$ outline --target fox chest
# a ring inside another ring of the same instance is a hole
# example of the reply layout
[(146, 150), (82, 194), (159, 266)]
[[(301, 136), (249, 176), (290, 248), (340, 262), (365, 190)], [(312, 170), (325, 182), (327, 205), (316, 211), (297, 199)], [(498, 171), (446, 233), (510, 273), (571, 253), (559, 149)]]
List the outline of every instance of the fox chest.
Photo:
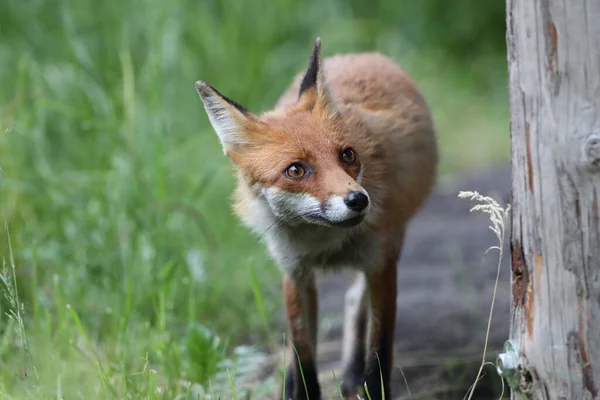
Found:
[(320, 238), (320, 240), (304, 240), (296, 238), (278, 237), (267, 241), (268, 248), (272, 257), (283, 271), (300, 280), (311, 275), (318, 270), (327, 271), (334, 271), (342, 269), (349, 269), (362, 271), (368, 273), (376, 271), (381, 266), (381, 244), (379, 236), (358, 235), (353, 237), (337, 238)]

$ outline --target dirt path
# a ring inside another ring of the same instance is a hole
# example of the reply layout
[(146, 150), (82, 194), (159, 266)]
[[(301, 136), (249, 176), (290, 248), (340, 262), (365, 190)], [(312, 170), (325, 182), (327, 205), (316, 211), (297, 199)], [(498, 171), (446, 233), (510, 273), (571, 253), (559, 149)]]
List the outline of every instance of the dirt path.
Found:
[[(490, 252), (484, 260), (485, 249), (497, 244), (495, 236), (488, 228), (489, 222), (487, 215), (468, 212), (473, 203), (457, 197), (460, 190), (474, 190), (494, 198), (503, 206), (510, 201), (510, 170), (508, 166), (473, 175), (449, 180), (438, 186), (436, 191), (411, 224), (399, 268), (399, 287), (396, 338), (396, 356), (393, 377), (395, 399), (409, 398), (400, 367), (405, 374), (413, 399), (461, 399), (475, 378), (482, 354), (485, 332), (496, 273), (498, 251)], [(321, 277), (319, 282), (320, 320), (320, 338), (318, 353), (319, 368), (326, 398), (336, 398), (331, 386), (333, 371), (338, 372), (341, 342), (344, 293), (352, 274)], [(492, 327), (488, 360), (493, 361), (508, 334), (510, 261), (507, 242)], [(500, 380), (491, 368), (481, 383), (474, 399), (499, 399)], [(272, 361), (263, 367), (261, 376), (271, 375), (275, 366)]]

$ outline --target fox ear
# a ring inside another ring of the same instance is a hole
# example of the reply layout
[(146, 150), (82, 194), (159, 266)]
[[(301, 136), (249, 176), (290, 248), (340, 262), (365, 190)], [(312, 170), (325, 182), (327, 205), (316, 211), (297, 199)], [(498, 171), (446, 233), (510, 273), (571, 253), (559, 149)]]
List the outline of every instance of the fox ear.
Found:
[(223, 147), (224, 154), (228, 154), (228, 150), (233, 149), (248, 143), (247, 139), (247, 131), (251, 122), (257, 118), (247, 109), (238, 103), (226, 97), (209, 84), (203, 81), (197, 81), (195, 85), (198, 93), (202, 100), (212, 126), (219, 138)]
[(321, 52), (321, 39), (317, 38), (315, 41), (312, 54), (310, 58), (309, 65), (303, 78), (300, 85), (298, 103), (301, 108), (314, 109), (320, 109), (326, 112), (331, 117), (335, 117), (338, 113), (335, 104), (334, 97), (326, 79), (324, 71), (322, 67)]

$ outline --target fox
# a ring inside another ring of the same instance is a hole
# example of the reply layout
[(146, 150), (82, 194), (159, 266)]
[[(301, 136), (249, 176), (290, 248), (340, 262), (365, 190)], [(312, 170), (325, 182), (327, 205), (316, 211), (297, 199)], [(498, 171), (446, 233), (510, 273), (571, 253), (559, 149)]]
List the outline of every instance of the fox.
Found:
[(397, 270), (408, 224), (431, 194), (437, 178), (438, 152), (436, 133), (430, 108), (412, 78), (391, 58), (377, 51), (336, 54), (328, 57), (321, 57), (321, 39), (316, 37), (307, 67), (301, 69), (270, 110), (257, 114), (226, 96), (203, 80), (194, 84), (225, 156), (231, 160), (237, 181), (233, 196), (233, 209), (242, 224), (257, 235), (282, 273), (283, 304), (287, 319), (289, 361), (282, 384), (286, 400), (322, 399), (317, 366), (318, 299), (316, 274), (347, 270), (356, 275), (345, 293), (341, 359), (341, 391), (344, 398), (355, 399), (367, 389), (371, 399), (391, 398), (391, 378), (397, 307)]

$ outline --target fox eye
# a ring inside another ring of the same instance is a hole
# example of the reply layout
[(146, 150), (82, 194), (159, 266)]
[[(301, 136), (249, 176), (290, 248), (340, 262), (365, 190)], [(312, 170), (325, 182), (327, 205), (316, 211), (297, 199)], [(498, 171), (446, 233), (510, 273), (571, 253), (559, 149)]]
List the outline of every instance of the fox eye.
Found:
[(287, 178), (294, 180), (299, 180), (304, 177), (306, 173), (306, 169), (305, 168), (302, 164), (298, 163), (294, 163), (288, 167), (285, 171), (284, 173)]
[(352, 164), (356, 159), (355, 151), (351, 148), (346, 148), (341, 152), (341, 157), (342, 161), (348, 164)]

